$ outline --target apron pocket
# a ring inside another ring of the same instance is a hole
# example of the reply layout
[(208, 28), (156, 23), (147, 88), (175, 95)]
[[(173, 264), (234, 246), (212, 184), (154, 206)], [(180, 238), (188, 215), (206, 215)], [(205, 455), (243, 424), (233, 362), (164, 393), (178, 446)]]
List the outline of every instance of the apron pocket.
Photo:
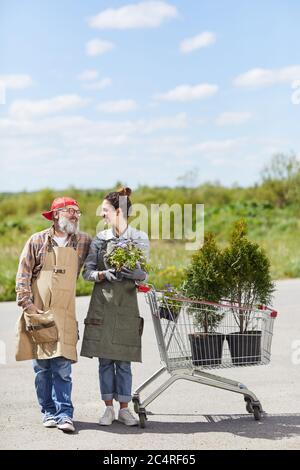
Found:
[(103, 318), (86, 318), (84, 321), (85, 326), (85, 330), (84, 335), (85, 339), (95, 341), (100, 341), (102, 337), (103, 331), (103, 326), (104, 322)]
[(123, 315), (117, 315), (114, 328), (112, 342), (114, 344), (118, 344), (128, 346), (141, 347), (141, 338), (143, 321), (143, 317), (133, 317), (129, 318)]
[(33, 341), (38, 344), (56, 342), (58, 341), (58, 330), (54, 320), (53, 312), (49, 311), (41, 314), (32, 314), (24, 312), (24, 317), (26, 326), (26, 330), (30, 335)]

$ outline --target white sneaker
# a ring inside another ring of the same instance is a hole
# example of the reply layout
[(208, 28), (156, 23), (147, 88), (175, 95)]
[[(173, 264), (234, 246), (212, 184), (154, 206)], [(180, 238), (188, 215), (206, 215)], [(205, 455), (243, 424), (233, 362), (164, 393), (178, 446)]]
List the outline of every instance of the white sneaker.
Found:
[(57, 423), (57, 428), (63, 431), (64, 432), (74, 432), (75, 430), (75, 428), (71, 419), (70, 419), (58, 424)]
[(127, 407), (119, 410), (118, 419), (120, 422), (128, 426), (134, 426), (138, 425), (138, 422), (132, 414), (128, 407)]
[(51, 418), (47, 419), (47, 420), (43, 422), (43, 426), (47, 428), (52, 428), (57, 427), (57, 422), (52, 418)]
[(113, 406), (106, 406), (106, 407), (105, 411), (103, 415), (99, 420), (99, 425), (103, 426), (107, 426), (112, 424), (112, 423), (115, 419), (115, 414)]

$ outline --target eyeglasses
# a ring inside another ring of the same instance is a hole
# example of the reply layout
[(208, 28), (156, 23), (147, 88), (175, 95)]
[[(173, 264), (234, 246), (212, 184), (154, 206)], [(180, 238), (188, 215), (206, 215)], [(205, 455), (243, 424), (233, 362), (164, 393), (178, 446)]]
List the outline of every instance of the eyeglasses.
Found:
[(58, 210), (62, 212), (66, 212), (70, 215), (77, 215), (79, 218), (82, 214), (80, 210), (76, 210), (73, 208), (62, 208), (64, 209), (60, 209)]

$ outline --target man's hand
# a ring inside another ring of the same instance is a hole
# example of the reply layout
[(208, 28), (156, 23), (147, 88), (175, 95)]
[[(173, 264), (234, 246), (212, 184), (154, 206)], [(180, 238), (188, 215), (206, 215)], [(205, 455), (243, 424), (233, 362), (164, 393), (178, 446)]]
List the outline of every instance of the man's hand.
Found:
[(24, 310), (26, 313), (31, 314), (39, 314), (44, 313), (44, 311), (37, 308), (36, 305), (32, 304)]

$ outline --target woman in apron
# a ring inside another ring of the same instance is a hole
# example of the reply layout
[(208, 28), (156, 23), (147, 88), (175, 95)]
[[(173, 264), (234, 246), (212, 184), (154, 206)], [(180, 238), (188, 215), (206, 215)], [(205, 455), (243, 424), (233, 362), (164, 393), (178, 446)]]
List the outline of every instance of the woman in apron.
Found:
[(132, 191), (128, 188), (122, 188), (121, 190), (107, 194), (103, 201), (101, 215), (112, 228), (99, 232), (91, 244), (90, 250), (85, 263), (83, 274), (85, 280), (94, 282), (94, 287), (85, 323), (85, 328), (81, 352), (82, 356), (99, 358), (99, 376), (101, 396), (105, 403), (106, 407), (104, 414), (99, 421), (99, 425), (110, 425), (115, 419), (113, 404), (113, 398), (120, 403), (118, 420), (126, 425), (132, 426), (139, 424), (127, 407), (132, 397), (132, 383), (131, 362), (141, 362), (141, 339), (143, 327), (143, 320), (139, 315), (136, 288), (136, 282), (145, 280), (147, 275), (138, 264), (134, 270), (122, 269), (122, 278), (117, 278), (114, 269), (110, 269), (106, 262), (106, 255), (114, 244), (129, 239), (142, 249), (147, 258), (149, 254), (149, 242), (147, 234), (135, 229), (129, 225), (127, 219), (130, 214), (131, 204), (129, 197)]

